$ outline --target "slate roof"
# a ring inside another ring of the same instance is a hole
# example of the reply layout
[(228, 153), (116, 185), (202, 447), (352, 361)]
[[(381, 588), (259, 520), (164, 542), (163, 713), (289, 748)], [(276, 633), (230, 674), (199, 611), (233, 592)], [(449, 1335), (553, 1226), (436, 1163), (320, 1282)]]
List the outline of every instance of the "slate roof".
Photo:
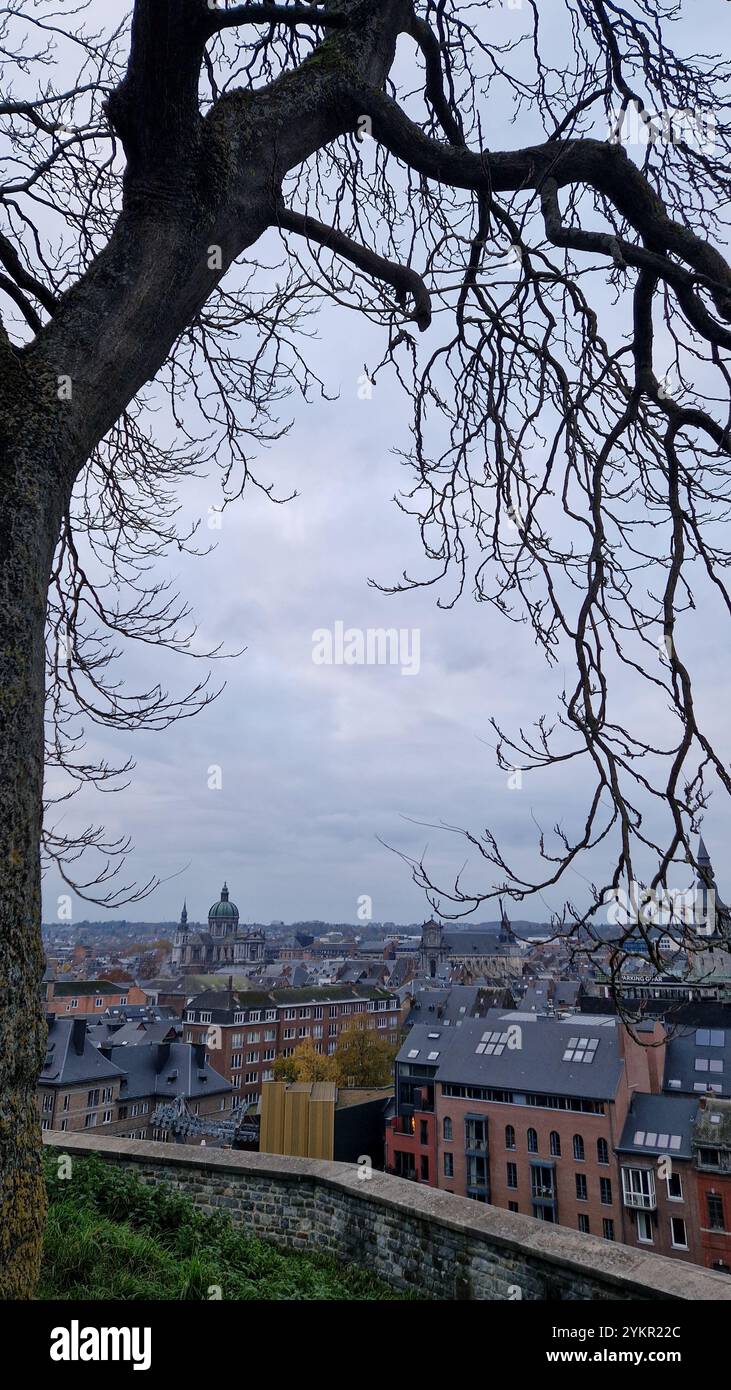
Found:
[(635, 1093), (625, 1123), (621, 1139), (617, 1147), (618, 1152), (638, 1154), (656, 1159), (658, 1155), (666, 1154), (672, 1157), (690, 1160), (692, 1156), (691, 1142), (694, 1122), (698, 1108), (698, 1100), (681, 1095), (676, 1096)]
[(267, 991), (233, 991), (231, 1004), (228, 990), (208, 990), (190, 999), (187, 1005), (187, 1011), (212, 1013), (212, 1022), (225, 1022), (231, 1013), (293, 1005), (304, 1007), (314, 1004), (338, 1003), (369, 999), (395, 997), (395, 991), (379, 986), (332, 985), (297, 988), (278, 988)]
[(157, 1045), (130, 1047), (110, 1047), (109, 1056), (114, 1069), (125, 1073), (120, 1093), (121, 1102), (151, 1096), (170, 1099), (182, 1094), (194, 1100), (205, 1095), (228, 1093), (234, 1089), (230, 1082), (206, 1062), (201, 1064), (201, 1049), (191, 1044), (174, 1043)]
[[(617, 1021), (614, 1017), (575, 1015), (567, 1019), (546, 1018), (513, 1010), (490, 1009), (481, 1020), (464, 1020), (460, 1028), (415, 1024), (397, 1055), (398, 1062), (435, 1067), (435, 1080), (534, 1094), (557, 1094), (592, 1099), (614, 1098), (624, 1065), (620, 1054)], [(511, 1035), (520, 1040), (520, 1047), (507, 1046), (510, 1027), (522, 1030)], [(596, 1047), (581, 1048), (581, 1040), (596, 1041)], [(594, 1058), (590, 1063), (575, 1059), (588, 1053)], [(494, 1050), (476, 1052), (483, 1045)], [(416, 1049), (418, 1057), (408, 1057)]]
[(725, 1097), (731, 1096), (731, 1028), (684, 1028), (668, 1038), (664, 1078), (664, 1091), (699, 1095), (710, 1089)]
[(462, 931), (443, 931), (442, 943), (454, 955), (468, 957), (474, 955), (520, 955), (520, 948), (516, 941), (500, 942), (499, 937), (499, 930), (491, 931), (466, 930)]
[(39, 1084), (69, 1087), (87, 1082), (99, 1082), (112, 1081), (123, 1075), (123, 1069), (109, 1060), (100, 1053), (87, 1036), (85, 1020), (60, 1018), (49, 1024), (48, 1038), (45, 1060), (39, 1078)]

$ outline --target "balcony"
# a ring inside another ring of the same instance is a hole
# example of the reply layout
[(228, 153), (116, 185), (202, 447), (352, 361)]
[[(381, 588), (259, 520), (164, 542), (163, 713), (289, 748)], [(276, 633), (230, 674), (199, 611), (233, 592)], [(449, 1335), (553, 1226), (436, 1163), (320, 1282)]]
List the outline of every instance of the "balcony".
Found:
[(622, 1168), (623, 1199), (625, 1206), (633, 1210), (648, 1211), (654, 1211), (657, 1206), (654, 1172), (648, 1168)]
[(414, 1137), (416, 1133), (416, 1122), (413, 1116), (400, 1115), (392, 1118), (389, 1123), (391, 1132), (398, 1135)]
[(648, 1193), (630, 1191), (624, 1190), (624, 1205), (629, 1208), (647, 1211), (655, 1210), (657, 1206), (656, 1196), (654, 1192)]

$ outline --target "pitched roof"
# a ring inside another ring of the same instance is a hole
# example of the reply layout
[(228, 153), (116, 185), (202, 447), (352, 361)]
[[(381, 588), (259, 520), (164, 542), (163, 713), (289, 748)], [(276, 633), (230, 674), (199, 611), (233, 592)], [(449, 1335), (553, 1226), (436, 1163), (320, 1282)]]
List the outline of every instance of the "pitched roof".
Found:
[(589, 1099), (611, 1099), (615, 1095), (624, 1064), (620, 1054), (617, 1021), (614, 1017), (575, 1015), (567, 1019), (546, 1018), (536, 1015), (491, 1008), (480, 1020), (464, 1020), (459, 1028), (416, 1024), (398, 1053), (397, 1062), (434, 1066), (436, 1081), (480, 1086), (527, 1094), (558, 1094)]
[(665, 1063), (664, 1091), (700, 1095), (709, 1089), (722, 1096), (731, 1096), (731, 1028), (683, 1028), (668, 1039)]
[(691, 1141), (695, 1116), (698, 1109), (698, 1100), (681, 1095), (651, 1095), (638, 1092), (634, 1094), (617, 1150), (621, 1152), (646, 1155), (654, 1160), (661, 1154), (686, 1160), (692, 1157)]
[(85, 1019), (59, 1018), (49, 1024), (46, 1056), (39, 1078), (40, 1085), (71, 1086), (89, 1082), (101, 1082), (114, 1080), (123, 1074), (122, 1069), (102, 1055), (88, 1038)]

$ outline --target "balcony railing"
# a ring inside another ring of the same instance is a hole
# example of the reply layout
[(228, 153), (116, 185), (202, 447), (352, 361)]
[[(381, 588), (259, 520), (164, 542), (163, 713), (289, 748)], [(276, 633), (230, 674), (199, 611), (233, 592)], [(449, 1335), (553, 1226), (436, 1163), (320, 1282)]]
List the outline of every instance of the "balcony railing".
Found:
[(624, 1205), (631, 1208), (645, 1210), (655, 1210), (657, 1205), (656, 1197), (655, 1193), (632, 1192), (625, 1190), (624, 1195)]

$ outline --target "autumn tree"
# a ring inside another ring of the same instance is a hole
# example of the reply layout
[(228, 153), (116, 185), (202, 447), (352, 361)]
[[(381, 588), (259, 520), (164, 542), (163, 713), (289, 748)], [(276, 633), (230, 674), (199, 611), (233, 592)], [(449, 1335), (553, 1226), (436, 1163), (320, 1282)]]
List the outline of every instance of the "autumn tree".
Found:
[[(177, 698), (161, 686), (129, 692), (115, 670), (129, 641), (194, 652), (187, 607), (159, 577), (164, 555), (200, 544), (176, 525), (176, 488), (189, 474), (219, 467), (224, 506), (252, 486), (282, 500), (254, 464), (257, 444), (281, 434), (280, 403), (289, 390), (319, 388), (307, 359), (306, 322), (324, 297), (382, 327), (383, 355), (365, 374), (371, 389), (390, 370), (412, 405), (399, 504), (414, 516), (425, 546), (426, 570), (392, 585), (436, 584), (446, 605), (468, 586), (567, 670), (563, 701), (531, 730), (500, 732), (497, 753), (507, 767), (566, 767), (584, 798), (582, 821), (538, 842), (546, 867), (529, 882), (505, 858), (492, 827), (471, 837), (489, 881), (453, 896), (454, 909), (504, 893), (520, 898), (556, 886), (592, 846), (604, 846), (612, 864), (591, 905), (635, 872), (638, 851), (653, 856), (655, 883), (695, 854), (692, 838), (713, 777), (727, 793), (731, 783), (694, 694), (684, 646), (699, 576), (727, 618), (731, 273), (723, 252), (727, 191), (729, 65), (716, 57), (682, 56), (672, 22), (695, 7), (670, 0), (526, 0), (511, 38), (494, 7), (455, 0), (320, 0), (273, 3), (137, 0), (119, 25), (99, 0), (78, 0), (62, 12), (47, 0), (7, 0), (0, 13), (0, 122), (4, 143), (0, 206), (0, 973), (0, 1296), (31, 1297), (37, 1275), (44, 1210), (34, 1086), (44, 1055), (40, 903), (41, 851), (80, 892), (109, 904), (145, 891), (113, 879), (126, 846), (92, 825), (69, 831), (68, 796), (88, 783), (110, 790), (128, 771), (93, 762), (83, 740), (89, 724), (159, 728), (202, 707), (214, 692), (204, 678)], [(632, 673), (645, 697), (618, 713), (611, 683), (618, 668)], [(626, 149), (620, 131), (631, 115), (648, 138)]]
[(393, 1079), (393, 1065), (397, 1048), (378, 1036), (377, 1032), (369, 1028), (365, 1016), (355, 1016), (349, 1026), (341, 1032), (336, 1049), (332, 1055), (333, 1069), (333, 1078), (339, 1086), (380, 1087), (388, 1085)]
[(275, 1079), (290, 1082), (316, 1082), (334, 1080), (334, 1067), (332, 1057), (318, 1053), (312, 1039), (306, 1039), (295, 1048), (291, 1056), (287, 1057), (281, 1056), (276, 1059), (273, 1070)]

